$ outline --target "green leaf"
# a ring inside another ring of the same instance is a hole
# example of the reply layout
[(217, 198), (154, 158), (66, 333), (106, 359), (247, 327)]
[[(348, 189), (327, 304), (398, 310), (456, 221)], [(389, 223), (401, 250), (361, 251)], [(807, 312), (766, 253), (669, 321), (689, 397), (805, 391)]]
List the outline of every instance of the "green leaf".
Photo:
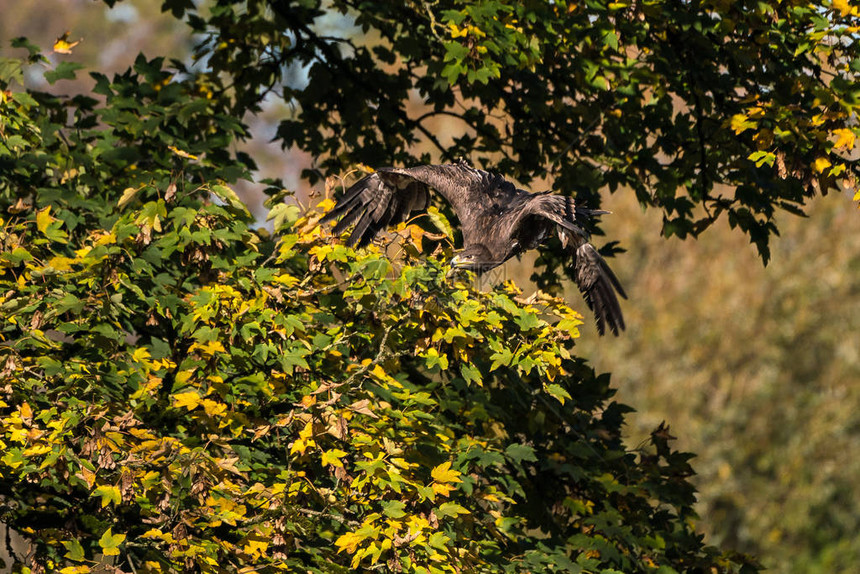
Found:
[(470, 363), (461, 363), (460, 370), (461, 374), (466, 381), (471, 383), (482, 384), (482, 375), (479, 369), (474, 365)]
[(111, 528), (108, 528), (101, 537), (98, 543), (102, 550), (102, 553), (107, 556), (118, 555), (119, 553), (119, 547), (126, 538), (126, 534), (113, 534)]
[(554, 383), (545, 384), (544, 388), (546, 392), (556, 399), (562, 404), (564, 404), (566, 400), (570, 400), (571, 396), (566, 390), (559, 385)]
[(382, 501), (383, 513), (390, 518), (394, 519), (398, 519), (406, 516), (406, 512), (403, 510), (406, 505), (403, 501), (398, 500)]
[(447, 370), (449, 365), (447, 356), (438, 354), (440, 353), (434, 348), (430, 348), (421, 355), (425, 358), (425, 364), (428, 369), (432, 369), (437, 367), (441, 370)]
[(49, 84), (53, 84), (62, 79), (75, 79), (76, 75), (76, 71), (81, 69), (85, 66), (75, 62), (61, 61), (54, 70), (45, 71), (45, 78)]
[(447, 237), (452, 238), (454, 237), (454, 231), (448, 219), (434, 206), (430, 206), (427, 211), (428, 214), (431, 221), (437, 229), (444, 233)]
[(20, 60), (12, 58), (0, 58), (0, 85), (7, 85), (14, 82), (20, 85), (24, 84), (23, 66)]
[(537, 458), (533, 447), (527, 445), (514, 443), (509, 445), (505, 450), (505, 454), (518, 464), (525, 460), (531, 462), (536, 462)]
[(63, 556), (74, 561), (83, 561), (85, 558), (85, 553), (83, 547), (77, 539), (73, 539), (73, 540), (61, 542), (67, 551)]
[(445, 502), (435, 509), (435, 512), (438, 517), (455, 517), (461, 514), (470, 514), (469, 510), (458, 504), (451, 502)]
[(250, 217), (250, 213), (245, 205), (233, 189), (225, 185), (219, 185), (221, 184), (211, 186), (212, 193), (226, 204)]

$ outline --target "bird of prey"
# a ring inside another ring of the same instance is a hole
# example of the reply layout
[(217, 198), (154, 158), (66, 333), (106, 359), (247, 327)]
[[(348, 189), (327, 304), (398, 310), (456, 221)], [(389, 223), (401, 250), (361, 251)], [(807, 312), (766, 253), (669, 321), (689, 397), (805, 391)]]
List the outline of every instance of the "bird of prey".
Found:
[(616, 336), (625, 326), (616, 292), (626, 299), (623, 288), (603, 258), (589, 241), (589, 235), (579, 223), (592, 216), (610, 213), (576, 206), (571, 198), (546, 192), (532, 193), (519, 189), (500, 175), (472, 167), (464, 161), (453, 164), (416, 166), (409, 168), (382, 168), (362, 179), (346, 190), (333, 209), (322, 218), (322, 223), (340, 218), (334, 231), (340, 234), (354, 222), (355, 226), (347, 241), (350, 246), (365, 246), (383, 229), (407, 220), (412, 212), (427, 209), (430, 199), (430, 189), (434, 189), (450, 203), (460, 222), (464, 243), (464, 249), (451, 260), (451, 269), (469, 269), (479, 274), (494, 268), (511, 258), (543, 244), (554, 230), (572, 257), (573, 276), (589, 307), (594, 311), (598, 332), (603, 335), (607, 326)]

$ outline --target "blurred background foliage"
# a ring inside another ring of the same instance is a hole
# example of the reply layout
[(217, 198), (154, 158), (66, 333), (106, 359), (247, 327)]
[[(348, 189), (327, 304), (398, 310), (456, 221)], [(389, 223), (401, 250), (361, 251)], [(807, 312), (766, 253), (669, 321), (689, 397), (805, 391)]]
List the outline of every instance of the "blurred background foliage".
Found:
[[(638, 445), (664, 419), (679, 437), (679, 448), (699, 454), (694, 461), (700, 497), (698, 508), (711, 542), (758, 555), (775, 572), (851, 572), (860, 562), (860, 418), (856, 405), (860, 404), (860, 304), (860, 237), (856, 232), (857, 214), (846, 195), (833, 193), (810, 204), (807, 218), (779, 215), (781, 237), (771, 241), (772, 260), (766, 269), (744, 235), (719, 225), (695, 241), (661, 238), (662, 216), (657, 211), (642, 212), (631, 193), (604, 197), (604, 207), (614, 211), (602, 228), (628, 252), (612, 263), (631, 297), (625, 308), (629, 330), (618, 339), (583, 336), (578, 344), (582, 356), (589, 357), (598, 371), (611, 369), (621, 400), (639, 409), (628, 417), (628, 445)], [(111, 9), (91, 0), (0, 1), (0, 39), (6, 51), (10, 37), (25, 36), (45, 47), (68, 30), (72, 41), (83, 39), (70, 58), (107, 73), (126, 69), (140, 51), (150, 56), (167, 53), (181, 59), (190, 55), (192, 41), (185, 26), (159, 11), (158, 2), (126, 1)], [(310, 165), (309, 156), (292, 150), (285, 153), (266, 143), (285, 114), (284, 106), (269, 106), (251, 126), (257, 136), (250, 143), (261, 175), (281, 177), (306, 196), (313, 191), (298, 175)], [(526, 287), (533, 259), (510, 263), (504, 272)], [(87, 90), (86, 84), (61, 83), (62, 91)], [(256, 189), (245, 189), (253, 204)]]

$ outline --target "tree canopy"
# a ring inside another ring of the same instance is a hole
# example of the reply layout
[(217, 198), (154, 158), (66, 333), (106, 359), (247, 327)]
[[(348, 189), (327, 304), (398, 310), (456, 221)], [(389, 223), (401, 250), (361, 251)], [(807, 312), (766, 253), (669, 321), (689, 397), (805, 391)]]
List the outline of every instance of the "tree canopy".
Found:
[[(527, 300), (510, 283), (488, 293), (444, 280), (444, 260), (417, 258), (425, 233), (413, 225), (396, 267), (378, 248), (357, 251), (332, 241), (313, 210), (305, 214), (283, 201), (286, 191), (272, 190), (273, 235), (259, 228), (225, 181), (244, 172), (225, 150), (242, 128), (232, 117), (220, 115), (193, 81), (170, 82), (159, 61), (139, 60), (132, 71), (111, 79), (97, 77), (96, 93), (105, 100), (4, 91), (1, 164), (3, 317), (0, 488), (3, 521), (30, 538), (31, 553), (16, 558), (31, 571), (87, 572), (99, 562), (139, 572), (266, 570), (333, 572), (375, 566), (398, 572), (512, 571), (641, 571), (736, 570), (746, 562), (705, 546), (691, 525), (693, 496), (688, 455), (671, 450), (667, 428), (660, 428), (639, 452), (628, 452), (620, 440), (625, 407), (612, 401), (608, 375), (598, 376), (569, 352), (581, 317), (560, 299), (538, 294)], [(60, 66), (48, 74), (51, 79), (67, 74)]]
[[(696, 235), (724, 213), (753, 239), (765, 259), (777, 209), (796, 210), (809, 196), (855, 180), (853, 102), (855, 10), (844, 3), (504, 2), (211, 2), (199, 11), (191, 0), (167, 0), (164, 5), (199, 34), (196, 64), (139, 57), (132, 69), (111, 78), (93, 71), (93, 93), (64, 97), (23, 88), (25, 66), (46, 66), (45, 79), (57, 86), (80, 71), (71, 61), (49, 66), (37, 47), (16, 39), (26, 57), (0, 60), (0, 519), (29, 539), (29, 552), (13, 555), (17, 571), (85, 572), (110, 565), (127, 572), (342, 571), (371, 567), (396, 572), (511, 571), (612, 572), (755, 571), (754, 560), (705, 545), (695, 529), (689, 455), (673, 450), (669, 430), (661, 425), (634, 451), (620, 439), (627, 407), (614, 401), (608, 375), (596, 375), (574, 351), (580, 317), (565, 301), (541, 292), (527, 299), (510, 283), (487, 292), (443, 280), (444, 247), (415, 224), (401, 228), (396, 246), (353, 250), (332, 239), (315, 209), (299, 210), (277, 180), (268, 182), (270, 232), (259, 226), (230, 186), (253, 172), (254, 160), (235, 146), (249, 135), (243, 120), (279, 97), (295, 110), (278, 128), (276, 139), (314, 154), (313, 181), (361, 162), (373, 165), (470, 156), (524, 182), (542, 177), (598, 207), (598, 190), (632, 189), (641, 203), (664, 211), (664, 234)], [(364, 32), (360, 41), (326, 23), (333, 11), (345, 14)], [(432, 126), (441, 118), (454, 118), (463, 131), (444, 141)]]
[[(850, 153), (856, 139), (860, 52), (855, 37), (860, 25), (860, 8), (843, 1), (804, 2), (714, 1), (549, 2), (459, 1), (216, 1), (204, 15), (188, 0), (167, 0), (164, 4), (205, 39), (197, 45), (196, 56), (210, 65), (212, 87), (228, 92), (238, 110), (258, 110), (264, 101), (277, 97), (295, 110), (279, 124), (276, 140), (311, 152), (318, 165), (308, 176), (336, 173), (359, 162), (371, 165), (407, 165), (467, 156), (527, 183), (536, 178), (548, 178), (554, 188), (599, 207), (599, 190), (632, 189), (641, 203), (664, 212), (664, 235), (698, 235), (722, 215), (750, 236), (765, 261), (779, 210), (797, 213), (810, 196), (844, 187), (857, 191), (857, 158)], [(362, 30), (359, 36), (326, 23), (334, 10), (343, 13)], [(448, 119), (445, 135), (433, 129), (440, 119)]]

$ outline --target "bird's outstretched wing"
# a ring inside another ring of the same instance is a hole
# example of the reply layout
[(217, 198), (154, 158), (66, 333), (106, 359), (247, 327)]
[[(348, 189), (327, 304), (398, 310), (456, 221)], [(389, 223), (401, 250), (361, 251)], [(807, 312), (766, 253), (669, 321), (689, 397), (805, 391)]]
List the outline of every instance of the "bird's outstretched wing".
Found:
[(471, 228), (485, 204), (485, 194), (492, 189), (513, 185), (505, 181), (501, 176), (474, 168), (463, 162), (455, 164), (418, 166), (411, 168), (382, 168), (362, 179), (348, 189), (330, 212), (323, 217), (322, 222), (340, 219), (335, 228), (335, 233), (340, 233), (355, 222), (355, 227), (348, 240), (348, 244), (362, 246), (368, 244), (383, 228), (406, 221), (412, 212), (424, 210), (429, 206), (429, 189), (436, 189), (452, 206), (461, 223), (464, 233)]
[(616, 335), (625, 328), (623, 316), (616, 293), (626, 299), (626, 295), (617, 278), (608, 265), (605, 260), (591, 243), (584, 241), (573, 251), (573, 262), (574, 278), (586, 302), (595, 315), (598, 332), (604, 335), (607, 324), (612, 333)]
[(548, 194), (537, 194), (530, 197), (529, 203), (524, 208), (518, 224), (525, 225), (530, 217), (543, 217), (557, 224), (558, 233), (564, 247), (571, 253), (573, 258), (572, 267), (574, 279), (586, 302), (595, 315), (598, 332), (604, 335), (607, 325), (613, 334), (617, 335), (626, 328), (617, 295), (626, 299), (626, 295), (619, 281), (604, 259), (589, 241), (588, 232), (575, 222), (597, 215), (605, 214), (610, 212), (577, 207), (570, 197)]

